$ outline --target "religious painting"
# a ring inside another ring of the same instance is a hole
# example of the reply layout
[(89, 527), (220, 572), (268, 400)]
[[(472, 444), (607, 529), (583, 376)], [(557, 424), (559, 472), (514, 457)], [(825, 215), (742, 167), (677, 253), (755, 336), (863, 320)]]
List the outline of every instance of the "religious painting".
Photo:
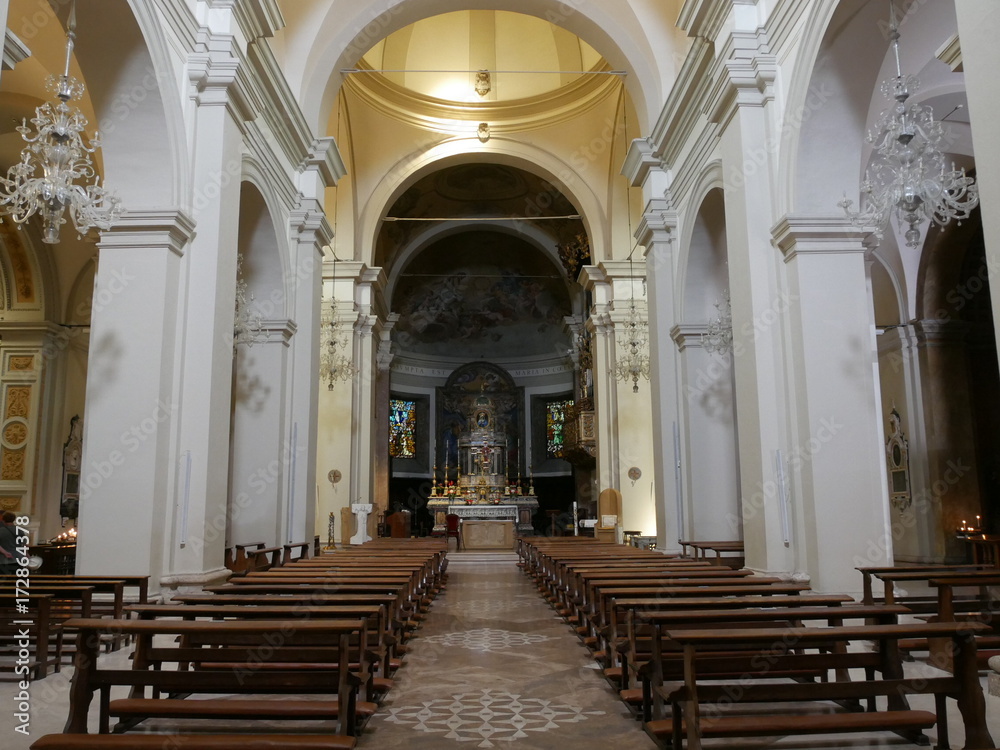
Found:
[(464, 353), (474, 359), (545, 354), (569, 345), (563, 320), (572, 311), (564, 275), (545, 254), (521, 239), (497, 232), (478, 231), (445, 238), (426, 249), (405, 268), (393, 295), (392, 309), (401, 316), (393, 332), (397, 344), (404, 350), (429, 355), (446, 356)]

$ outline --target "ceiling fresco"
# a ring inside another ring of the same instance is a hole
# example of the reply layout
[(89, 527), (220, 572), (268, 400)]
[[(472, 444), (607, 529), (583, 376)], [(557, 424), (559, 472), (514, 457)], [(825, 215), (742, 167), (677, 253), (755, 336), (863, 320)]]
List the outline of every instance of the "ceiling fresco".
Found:
[(572, 311), (564, 276), (556, 266), (534, 246), (514, 236), (492, 231), (472, 231), (449, 236), (428, 247), (403, 270), (393, 296), (393, 311), (401, 315), (393, 334), (399, 351), (436, 356), (457, 356), (473, 359), (513, 358), (547, 354), (564, 350), (569, 346), (562, 319)]

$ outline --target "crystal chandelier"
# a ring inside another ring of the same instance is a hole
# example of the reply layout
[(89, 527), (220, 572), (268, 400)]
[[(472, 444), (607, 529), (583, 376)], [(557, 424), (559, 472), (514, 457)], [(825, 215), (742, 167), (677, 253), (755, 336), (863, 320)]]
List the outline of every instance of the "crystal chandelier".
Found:
[(321, 336), (320, 373), (321, 379), (326, 381), (329, 390), (333, 390), (336, 380), (350, 381), (360, 372), (351, 359), (351, 333), (343, 329), (337, 313), (338, 302), (334, 296), (328, 305), (323, 305), (321, 317)]
[(898, 25), (894, 3), (890, 0), (890, 37), (896, 65), (896, 77), (882, 82), (881, 92), (895, 103), (881, 114), (875, 128), (868, 133), (867, 140), (875, 146), (875, 153), (861, 186), (868, 210), (851, 211), (852, 202), (845, 197), (839, 204), (856, 227), (873, 226), (875, 235), (880, 241), (890, 218), (893, 214), (900, 229), (905, 228), (905, 245), (918, 248), (921, 234), (919, 227), (925, 220), (942, 227), (955, 218), (960, 224), (978, 204), (978, 188), (974, 181), (952, 163), (948, 169), (941, 149), (945, 136), (941, 122), (935, 121), (931, 107), (906, 103), (910, 96), (919, 89), (919, 81), (913, 76), (903, 76), (900, 64)]
[(234, 357), (237, 345), (244, 344), (251, 347), (256, 343), (266, 340), (268, 334), (263, 331), (263, 323), (260, 314), (252, 308), (254, 301), (254, 294), (248, 290), (248, 285), (243, 276), (243, 258), (240, 253), (237, 258), (237, 270), (236, 293), (234, 325)]
[(731, 302), (728, 289), (723, 292), (723, 302), (714, 305), (718, 312), (716, 318), (708, 323), (706, 333), (701, 336), (702, 346), (710, 353), (726, 354), (732, 351), (733, 339)]
[(85, 89), (82, 83), (68, 74), (75, 40), (75, 4), (68, 17), (65, 70), (61, 76), (49, 76), (45, 87), (59, 99), (58, 105), (48, 102), (37, 108), (32, 123), (36, 131), (35, 135), (25, 120), (17, 129), (27, 145), (22, 152), (21, 161), (9, 168), (6, 178), (0, 176), (0, 207), (19, 227), (39, 212), (43, 221), (43, 242), (50, 244), (59, 243), (59, 226), (67, 222), (63, 215), (67, 209), (77, 231), (82, 234), (92, 227), (108, 230), (121, 214), (120, 202), (117, 196), (100, 186), (100, 181), (90, 157), (102, 145), (97, 132), (86, 146), (81, 136), (88, 123), (78, 108), (68, 106), (69, 100), (81, 98)]
[(620, 350), (613, 373), (617, 379), (626, 382), (633, 381), (633, 393), (638, 393), (638, 383), (640, 376), (647, 380), (650, 378), (650, 364), (648, 342), (648, 322), (640, 316), (635, 305), (634, 275), (631, 274), (632, 262), (630, 257), (630, 271), (633, 286), (628, 313), (621, 329), (622, 335), (617, 337)]

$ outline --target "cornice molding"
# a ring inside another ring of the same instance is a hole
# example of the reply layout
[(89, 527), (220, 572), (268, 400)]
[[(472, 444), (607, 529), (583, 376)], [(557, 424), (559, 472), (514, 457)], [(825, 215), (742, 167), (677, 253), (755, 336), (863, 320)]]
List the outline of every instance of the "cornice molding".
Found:
[(714, 57), (714, 44), (701, 38), (695, 38), (650, 136), (650, 141), (656, 154), (669, 166), (677, 164), (682, 149), (701, 119), (703, 104), (709, 89), (711, 69)]
[(654, 153), (653, 145), (648, 138), (640, 138), (632, 140), (620, 173), (627, 178), (633, 187), (643, 187), (650, 172), (655, 169), (663, 169), (663, 163)]
[(253, 92), (253, 98), (258, 103), (259, 111), (289, 163), (297, 168), (311, 157), (316, 139), (267, 41), (262, 38), (249, 45), (246, 57), (249, 68), (255, 74), (240, 82)]
[(777, 59), (770, 51), (766, 32), (761, 28), (753, 32), (745, 31), (734, 31), (727, 40), (716, 61), (712, 76), (712, 85), (705, 113), (710, 122), (718, 123), (723, 129), (735, 115), (738, 107), (764, 107), (774, 99), (773, 86), (778, 70)]
[(300, 201), (299, 207), (291, 211), (289, 215), (289, 223), (294, 239), (299, 242), (313, 243), (321, 256), (323, 248), (333, 240), (334, 232), (324, 212), (316, 201), (310, 199), (306, 201)]
[(27, 58), (31, 55), (30, 49), (9, 29), (5, 30), (2, 64), (4, 70), (12, 70), (16, 64)]
[(870, 251), (865, 241), (871, 230), (854, 226), (846, 216), (821, 216), (785, 215), (772, 228), (771, 233), (774, 244), (783, 255), (786, 263), (800, 254), (865, 254)]
[(687, 0), (684, 5), (678, 18), (677, 26), (692, 37), (705, 39), (711, 42), (717, 38), (730, 12), (732, 5), (732, 0)]
[(286, 25), (276, 0), (209, 0), (209, 6), (230, 6), (235, 18), (244, 36), (249, 42), (264, 37), (270, 37)]
[(671, 328), (669, 334), (679, 351), (683, 351), (688, 348), (695, 349), (704, 349), (702, 336), (708, 333), (708, 324), (688, 324), (682, 323), (676, 325)]
[(300, 165), (300, 171), (316, 170), (319, 174), (325, 187), (333, 187), (337, 185), (338, 181), (347, 174), (347, 169), (336, 141), (332, 136), (325, 136), (314, 139), (305, 158)]
[(188, 245), (195, 235), (196, 222), (186, 213), (178, 209), (154, 209), (150, 210), (130, 210), (124, 213), (109, 230), (102, 231), (98, 244), (98, 248), (126, 248), (130, 249), (149, 248), (166, 248), (178, 256), (183, 256)]
[[(411, 126), (438, 133), (471, 134), (476, 131), (468, 126), (488, 121), (492, 136), (525, 132), (561, 124), (585, 114), (619, 92), (619, 83), (614, 76), (584, 76), (552, 93), (510, 102), (476, 102), (457, 104), (414, 93), (391, 82), (380, 74), (354, 73), (346, 77), (344, 88), (379, 113)], [(600, 70), (611, 70), (606, 66)]]
[(935, 56), (940, 61), (949, 66), (952, 72), (964, 72), (964, 66), (959, 36), (956, 34), (950, 38), (936, 51)]
[(672, 243), (678, 223), (678, 214), (665, 199), (652, 200), (648, 205), (634, 234), (638, 243), (646, 248), (647, 254), (654, 243)]

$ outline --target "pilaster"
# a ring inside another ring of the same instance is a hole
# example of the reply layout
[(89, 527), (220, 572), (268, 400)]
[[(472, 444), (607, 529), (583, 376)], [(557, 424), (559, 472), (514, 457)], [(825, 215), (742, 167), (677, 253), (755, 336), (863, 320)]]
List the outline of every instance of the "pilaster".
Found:
[[(648, 203), (635, 235), (638, 242), (645, 250), (645, 274), (648, 281), (648, 301), (650, 376), (650, 391), (652, 442), (656, 449), (653, 454), (654, 491), (658, 547), (667, 551), (678, 551), (676, 542), (688, 535), (681, 525), (685, 516), (681, 505), (684, 501), (681, 469), (677, 461), (680, 444), (678, 400), (679, 388), (679, 364), (677, 348), (670, 338), (670, 331), (677, 324), (675, 297), (676, 292), (674, 240), (678, 218), (666, 199), (653, 197)], [(642, 180), (647, 186), (662, 174), (657, 166)], [(653, 194), (666, 192), (666, 184), (648, 191)]]
[[(112, 229), (102, 233), (94, 297), (106, 303), (93, 307), (84, 424), (77, 571), (82, 574), (127, 574), (151, 576), (151, 589), (158, 590), (169, 568), (169, 552), (179, 537), (174, 510), (184, 502), (183, 484), (178, 492), (176, 469), (179, 458), (174, 441), (180, 417), (177, 357), (178, 326), (183, 305), (183, 264), (195, 224), (183, 211), (165, 210), (128, 211)], [(126, 529), (140, 545), (120, 536), (119, 529)]]
[(890, 564), (893, 556), (884, 450), (873, 312), (866, 257), (865, 232), (852, 226), (845, 217), (786, 216), (774, 228), (773, 237), (787, 264), (788, 287), (786, 304), (789, 372), (789, 436), (783, 448), (791, 544), (799, 565), (808, 571), (817, 590), (858, 590), (856, 567)]

